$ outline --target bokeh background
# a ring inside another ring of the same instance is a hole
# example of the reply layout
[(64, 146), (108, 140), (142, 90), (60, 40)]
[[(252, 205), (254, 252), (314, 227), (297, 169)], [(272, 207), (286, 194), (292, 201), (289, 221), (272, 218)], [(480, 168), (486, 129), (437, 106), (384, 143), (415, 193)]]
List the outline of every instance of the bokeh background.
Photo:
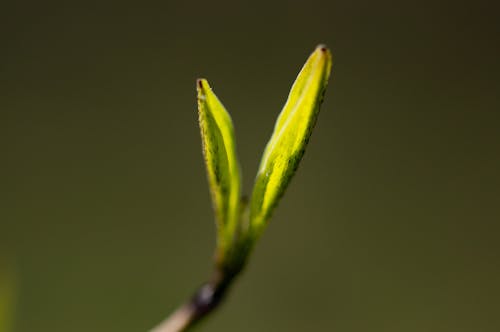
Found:
[(72, 1), (4, 2), (0, 7), (0, 304), (3, 331), (30, 332), (147, 331), (181, 303), (210, 274), (215, 232), (198, 131), (194, 79), (206, 76), (233, 117), (246, 194), (250, 192), (260, 157), (292, 82), (306, 58), (318, 43), (326, 43), (335, 55), (333, 75), (317, 125), (304, 160), (245, 271), (222, 308), (197, 329), (201, 331), (500, 331), (500, 180), (499, 23), (494, 1), (308, 1), (186, 1), (130, 2)]

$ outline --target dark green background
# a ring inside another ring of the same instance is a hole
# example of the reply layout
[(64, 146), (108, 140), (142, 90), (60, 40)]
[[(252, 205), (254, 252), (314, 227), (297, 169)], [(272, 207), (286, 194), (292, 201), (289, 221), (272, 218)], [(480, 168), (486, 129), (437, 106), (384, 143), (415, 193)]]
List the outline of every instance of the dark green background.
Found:
[(145, 2), (6, 2), (0, 5), (0, 252), (17, 277), (14, 332), (146, 331), (160, 321), (210, 274), (215, 232), (201, 151), (195, 99), (195, 78), (206, 77), (233, 116), (246, 193), (250, 192), (261, 154), (290, 87), (303, 62), (318, 43), (327, 43), (334, 55), (333, 73), (319, 120), (303, 162), (244, 273), (222, 309), (200, 327), (199, 331), (499, 331), (500, 327), (500, 181), (499, 22), (494, 2), (350, 1), (267, 1)]

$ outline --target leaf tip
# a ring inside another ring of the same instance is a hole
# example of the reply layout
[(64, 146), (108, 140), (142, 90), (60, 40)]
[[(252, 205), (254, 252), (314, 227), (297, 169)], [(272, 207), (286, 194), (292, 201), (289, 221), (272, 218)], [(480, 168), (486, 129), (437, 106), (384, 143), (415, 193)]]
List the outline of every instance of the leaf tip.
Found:
[(328, 47), (324, 44), (319, 44), (316, 48), (313, 54), (320, 54), (321, 57), (325, 60), (329, 62), (330, 62), (332, 57), (331, 52)]
[(208, 82), (205, 78), (198, 78), (196, 81), (197, 88), (200, 89), (204, 89), (208, 87), (209, 87)]
[(323, 52), (327, 52), (328, 50), (327, 46), (324, 44), (320, 44), (315, 48), (318, 49)]
[(200, 103), (202, 103), (207, 97), (208, 92), (210, 91), (210, 87), (207, 80), (203, 78), (199, 78), (196, 80), (196, 84), (198, 96), (198, 104), (199, 112), (203, 112), (204, 108), (205, 107), (202, 107)]

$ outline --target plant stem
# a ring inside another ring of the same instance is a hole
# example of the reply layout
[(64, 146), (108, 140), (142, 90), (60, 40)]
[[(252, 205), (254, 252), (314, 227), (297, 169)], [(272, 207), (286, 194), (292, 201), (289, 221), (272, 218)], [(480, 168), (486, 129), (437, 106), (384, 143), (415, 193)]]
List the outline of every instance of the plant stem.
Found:
[(218, 307), (225, 295), (236, 274), (227, 274), (217, 270), (216, 272), (210, 281), (202, 285), (195, 293), (190, 300), (181, 306), (166, 319), (151, 331), (149, 332), (179, 332), (186, 331)]

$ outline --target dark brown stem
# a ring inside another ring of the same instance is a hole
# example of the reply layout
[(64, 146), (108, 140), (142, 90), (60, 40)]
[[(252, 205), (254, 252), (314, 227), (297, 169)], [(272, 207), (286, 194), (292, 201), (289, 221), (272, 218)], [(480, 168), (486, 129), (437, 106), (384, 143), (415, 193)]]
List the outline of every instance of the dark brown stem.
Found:
[(220, 272), (216, 272), (211, 280), (200, 287), (195, 293), (189, 301), (180, 307), (165, 320), (152, 330), (150, 332), (179, 332), (186, 331), (215, 309), (216, 309), (224, 298), (227, 290), (232, 282), (236, 274), (229, 274)]

